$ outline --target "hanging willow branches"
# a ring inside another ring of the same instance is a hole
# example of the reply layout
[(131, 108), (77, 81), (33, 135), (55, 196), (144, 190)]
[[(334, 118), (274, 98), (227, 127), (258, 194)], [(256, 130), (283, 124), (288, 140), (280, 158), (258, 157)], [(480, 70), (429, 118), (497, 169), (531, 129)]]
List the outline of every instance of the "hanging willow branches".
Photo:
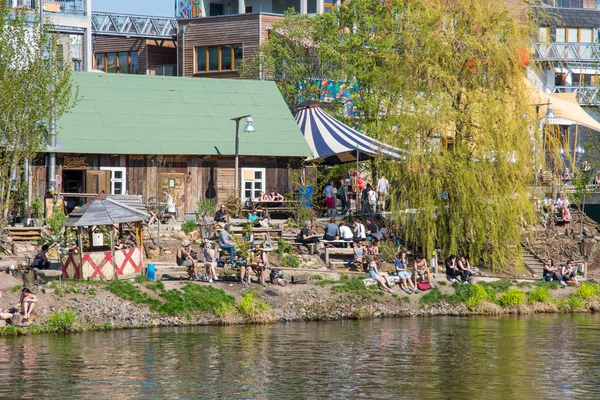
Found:
[[(361, 131), (407, 151), (406, 158), (399, 162), (383, 159), (376, 160), (377, 169), (384, 172), (393, 185), (392, 209), (405, 231), (406, 239), (421, 248), (429, 257), (438, 247), (447, 254), (462, 253), (497, 270), (511, 268), (520, 258), (520, 237), (522, 225), (532, 220), (532, 206), (527, 194), (527, 186), (531, 183), (535, 160), (534, 150), (535, 132), (530, 129), (526, 113), (532, 114), (530, 89), (525, 80), (527, 60), (535, 30), (534, 18), (529, 8), (510, 6), (496, 0), (400, 1), (353, 0), (329, 13), (315, 17), (287, 15), (283, 22), (273, 27), (268, 44), (262, 46), (258, 60), (267, 76), (279, 81), (287, 101), (291, 102), (299, 96), (294, 91), (295, 82), (310, 78), (357, 81), (359, 85), (361, 99), (356, 103)], [(404, 218), (404, 209), (412, 209), (411, 218)]]
[(19, 175), (24, 159), (31, 159), (45, 148), (49, 127), (52, 120), (57, 119), (73, 106), (77, 95), (72, 89), (71, 78), (71, 66), (64, 62), (56, 35), (49, 33), (50, 28), (34, 14), (25, 9), (10, 9), (4, 1), (0, 7), (0, 211), (6, 212), (14, 185), (15, 177)]

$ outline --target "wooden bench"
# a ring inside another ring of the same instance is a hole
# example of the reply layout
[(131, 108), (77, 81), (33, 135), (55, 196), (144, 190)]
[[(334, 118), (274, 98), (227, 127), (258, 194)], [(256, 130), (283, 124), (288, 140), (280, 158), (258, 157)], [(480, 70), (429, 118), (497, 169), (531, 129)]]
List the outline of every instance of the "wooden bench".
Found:
[(329, 247), (335, 247), (335, 245), (341, 245), (344, 247), (352, 247), (353, 242), (352, 241), (340, 240), (321, 240), (322, 243), (324, 243), (326, 248)]
[(353, 255), (354, 253), (354, 249), (352, 248), (342, 248), (330, 247), (326, 247), (325, 250), (325, 264), (329, 264), (329, 256), (333, 254), (344, 255)]

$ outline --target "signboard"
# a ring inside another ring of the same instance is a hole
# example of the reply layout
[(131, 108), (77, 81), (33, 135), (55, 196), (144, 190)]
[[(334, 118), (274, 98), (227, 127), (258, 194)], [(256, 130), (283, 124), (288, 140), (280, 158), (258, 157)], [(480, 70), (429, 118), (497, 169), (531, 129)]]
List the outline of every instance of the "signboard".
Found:
[(85, 168), (87, 165), (87, 157), (85, 156), (64, 156), (63, 168)]

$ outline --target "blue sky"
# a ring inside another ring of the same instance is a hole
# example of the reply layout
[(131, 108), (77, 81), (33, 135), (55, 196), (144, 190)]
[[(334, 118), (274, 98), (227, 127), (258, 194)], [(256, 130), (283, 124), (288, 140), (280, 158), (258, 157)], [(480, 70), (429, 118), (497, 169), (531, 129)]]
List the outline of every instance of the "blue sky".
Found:
[(95, 11), (109, 12), (144, 15), (163, 16), (174, 17), (174, 0), (92, 0), (92, 10)]

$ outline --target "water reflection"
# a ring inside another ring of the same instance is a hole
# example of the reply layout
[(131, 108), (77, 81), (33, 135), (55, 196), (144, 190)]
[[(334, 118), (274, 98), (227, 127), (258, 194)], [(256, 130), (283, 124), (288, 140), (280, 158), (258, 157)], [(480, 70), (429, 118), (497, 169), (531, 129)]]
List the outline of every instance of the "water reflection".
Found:
[(599, 317), (594, 315), (540, 315), (527, 317), (399, 319), (296, 324), (248, 327), (206, 327), (105, 332), (67, 336), (49, 335), (0, 340), (0, 379), (12, 385), (1, 385), (0, 396), (92, 398), (355, 398), (381, 399), (396, 396), (419, 399), (538, 399), (600, 398), (600, 353), (598, 347)]

